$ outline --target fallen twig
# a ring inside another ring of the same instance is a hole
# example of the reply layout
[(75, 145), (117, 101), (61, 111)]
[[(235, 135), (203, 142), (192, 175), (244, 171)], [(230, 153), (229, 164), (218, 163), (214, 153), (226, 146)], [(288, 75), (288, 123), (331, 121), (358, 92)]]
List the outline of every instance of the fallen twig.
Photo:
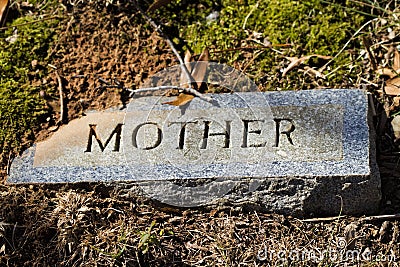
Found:
[[(282, 73), (282, 77), (283, 77), (292, 69), (298, 66), (304, 62), (305, 61), (313, 57), (317, 57), (323, 59), (328, 59), (332, 58), (329, 56), (325, 56), (314, 54), (306, 56), (304, 56), (299, 58), (295, 57), (284, 57), (288, 60), (292, 62), (284, 69)], [(321, 73), (319, 70), (318, 73)]]
[(136, 93), (140, 93), (154, 91), (160, 91), (170, 89), (174, 89), (178, 90), (182, 92), (193, 94), (204, 100), (209, 102), (213, 102), (213, 99), (210, 97), (208, 97), (193, 89), (185, 88), (180, 86), (170, 85), (166, 85), (151, 87), (140, 88), (135, 90), (127, 87), (122, 86), (122, 84), (117, 85), (115, 84), (111, 84), (107, 82), (105, 82), (106, 85), (99, 86), (95, 88), (95, 90), (102, 89), (113, 88), (117, 88), (128, 91), (129, 93), (129, 97), (133, 97)]
[(10, 28), (24, 26), (29, 24), (33, 24), (38, 22), (52, 19), (57, 18), (62, 18), (59, 16), (52, 16), (50, 17), (44, 18), (32, 21), (31, 21), (24, 23), (14, 25), (3, 27), (0, 28), (0, 30), (4, 30)]
[(10, 151), (9, 154), (7, 165), (6, 174), (8, 175), (10, 174), (10, 170), (12, 161), (11, 157), (12, 153)]
[(173, 0), (155, 0), (150, 6), (147, 11), (148, 12), (152, 12), (160, 8), (161, 7), (166, 5), (170, 3)]
[(375, 18), (373, 19), (368, 21), (359, 28), (346, 43), (336, 55), (329, 61), (319, 69), (319, 73), (320, 71), (322, 73), (328, 65), (334, 61), (344, 50), (349, 44), (353, 39), (354, 37), (358, 35), (360, 31), (372, 22), (379, 19), (380, 18)]
[[(186, 93), (188, 88), (186, 88), (179, 86), (174, 86), (170, 85), (164, 86), (151, 87), (145, 88), (136, 89), (136, 90), (130, 88), (124, 87), (121, 85), (115, 85), (107, 84), (109, 85), (100, 86), (95, 88), (95, 90), (100, 89), (113, 88), (117, 88), (125, 90), (129, 92), (130, 92), (129, 97), (133, 97), (136, 93), (139, 93), (151, 91), (160, 91), (170, 89), (174, 89), (179, 90)], [(211, 97), (210, 100), (212, 101)]]
[(338, 216), (330, 217), (314, 218), (299, 220), (302, 222), (325, 222), (332, 221), (345, 218), (347, 217), (344, 215), (340, 215)]
[(187, 77), (188, 81), (192, 82), (193, 80), (188, 70), (185, 65), (184, 61), (175, 47), (174, 44), (166, 34), (161, 30), (160, 26), (155, 23), (146, 13), (139, 5), (135, 0), (136, 7), (138, 10), (142, 15), (149, 23), (155, 30), (168, 44), (178, 59), (180, 63), (182, 69)]
[[(130, 97), (137, 93), (151, 91), (157, 91), (169, 89), (174, 89), (187, 92), (187, 89), (189, 88), (185, 88), (178, 86), (159, 86), (157, 87), (153, 87), (145, 88), (135, 89), (137, 90), (127, 89), (127, 90), (131, 92)], [(211, 101), (213, 100), (210, 97)]]
[(306, 66), (304, 67), (305, 73), (310, 74), (310, 76), (312, 76), (318, 78), (326, 79), (326, 76), (322, 73), (317, 70), (312, 68), (308, 66)]
[(367, 37), (363, 36), (362, 39), (362, 41), (366, 50), (371, 63), (372, 70), (375, 71), (377, 70), (377, 64), (376, 59), (374, 55), (371, 51), (370, 46), (371, 48), (371, 42)]
[(58, 86), (60, 98), (60, 117), (57, 123), (57, 125), (62, 124), (65, 120), (64, 103), (63, 89), (62, 84), (62, 80), (57, 70), (55, 71), (58, 83)]
[(400, 219), (400, 213), (396, 214), (386, 215), (383, 215), (369, 216), (361, 219), (364, 221), (381, 220), (387, 220)]
[(245, 18), (242, 28), (244, 30), (245, 30), (247, 22), (252, 13), (258, 8), (259, 4), (260, 1), (258, 1), (252, 8)]
[[(293, 45), (289, 44), (270, 44), (272, 45), (254, 46), (249, 46), (234, 48), (220, 50), (216, 50), (210, 49), (210, 53), (220, 53), (233, 51), (250, 50), (255, 50), (270, 49), (274, 47), (290, 47)], [(193, 55), (196, 56), (198, 55)]]
[(261, 55), (261, 54), (265, 52), (266, 51), (259, 51), (257, 54), (257, 52), (253, 55), (252, 59), (248, 62), (247, 63), (243, 68), (243, 69), (241, 70), (244, 74), (245, 72), (250, 65), (254, 63), (255, 59)]
[(212, 98), (204, 95), (192, 88), (192, 84), (195, 82), (193, 78), (187, 68), (182, 58), (177, 50), (174, 45), (174, 44), (166, 34), (161, 30), (160, 26), (155, 23), (138, 4), (136, 0), (135, 3), (137, 9), (148, 22), (157, 32), (167, 43), (170, 47), (175, 55), (178, 59), (180, 64), (180, 66), (186, 77), (189, 82), (188, 84), (189, 88), (180, 88), (187, 93), (193, 94), (194, 95), (208, 102), (213, 102)]

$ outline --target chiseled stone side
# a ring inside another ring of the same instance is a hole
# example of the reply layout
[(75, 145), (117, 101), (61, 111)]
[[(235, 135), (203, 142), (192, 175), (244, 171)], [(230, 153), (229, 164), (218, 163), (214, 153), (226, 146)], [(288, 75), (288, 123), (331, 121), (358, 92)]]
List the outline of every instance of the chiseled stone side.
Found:
[[(293, 92), (270, 92), (262, 94), (269, 106), (246, 92), (239, 99), (246, 99), (245, 103), (232, 95), (213, 95), (225, 106), (216, 108), (196, 98), (185, 112), (170, 106), (154, 102), (156, 98), (148, 97), (142, 98), (125, 112), (117, 111), (90, 113), (85, 117), (71, 122), (57, 132), (49, 139), (30, 148), (20, 157), (14, 160), (8, 182), (13, 183), (105, 182), (121, 186), (120, 182), (137, 192), (142, 191), (146, 194), (166, 203), (181, 206), (203, 205), (204, 201), (212, 199), (214, 204), (220, 202), (249, 206), (266, 211), (303, 216), (350, 214), (371, 214), (378, 210), (381, 197), (379, 174), (375, 158), (375, 136), (369, 124), (368, 103), (364, 90), (313, 90)], [(186, 135), (174, 137), (175, 125), (182, 125), (180, 119), (192, 122), (185, 131)], [(242, 130), (234, 130), (228, 143), (221, 129), (234, 129), (240, 126)], [(256, 103), (249, 103), (255, 111), (249, 115), (246, 106), (252, 99)], [(254, 114), (260, 121), (245, 123), (243, 118), (251, 119)], [(207, 149), (197, 151), (189, 148), (199, 144)], [(218, 127), (208, 127), (207, 122), (210, 118)], [(208, 131), (208, 140), (198, 139)], [(230, 117), (234, 110), (240, 119)], [(153, 124), (139, 124), (151, 119)], [(280, 127), (276, 133), (277, 122), (281, 118)], [(121, 143), (116, 142), (119, 134)], [(223, 196), (213, 199), (212, 195)], [(293, 131), (292, 124), (297, 127)]]

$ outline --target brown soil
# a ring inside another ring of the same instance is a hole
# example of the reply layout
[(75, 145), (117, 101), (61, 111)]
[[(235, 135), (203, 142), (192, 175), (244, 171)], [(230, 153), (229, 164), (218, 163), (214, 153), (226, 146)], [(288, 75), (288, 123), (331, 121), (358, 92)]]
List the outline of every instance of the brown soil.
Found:
[[(100, 110), (127, 104), (129, 92), (123, 89), (124, 87), (134, 89), (142, 83), (149, 76), (169, 66), (174, 64), (175, 58), (172, 52), (155, 32), (142, 21), (140, 15), (136, 13), (132, 4), (117, 5), (111, 10), (97, 3), (93, 5), (81, 5), (75, 9), (71, 10), (70, 15), (64, 19), (64, 26), (60, 33), (59, 39), (52, 51), (53, 60), (51, 64), (57, 68), (60, 75), (67, 105), (68, 121), (83, 115), (85, 110)], [(55, 118), (51, 120), (49, 125), (43, 125), (44, 129), (49, 128), (50, 124), (59, 119), (59, 100), (53, 97), (49, 104), (54, 110)], [(50, 87), (55, 88), (59, 86), (55, 72), (51, 74)], [(49, 135), (43, 130), (38, 136), (38, 141)], [(106, 87), (111, 85), (117, 88)]]
[[(319, 265), (311, 260), (280, 262), (277, 251), (294, 252), (333, 250), (338, 249), (338, 242), (344, 238), (348, 245), (347, 249), (356, 249), (361, 253), (369, 249), (373, 255), (395, 255), (397, 263), (400, 258), (398, 219), (340, 217), (323, 220), (305, 221), (295, 218), (273, 214), (263, 214), (247, 208), (221, 206), (213, 209), (181, 209), (165, 206), (133, 195), (129, 191), (100, 184), (82, 184), (78, 185), (32, 185), (20, 186), (0, 185), (1, 206), (0, 215), (0, 266), (193, 266), (256, 266), (282, 264), (286, 266), (302, 266)], [(168, 66), (174, 65), (175, 58), (168, 46), (133, 10), (132, 5), (96, 6), (87, 4), (77, 9), (69, 9), (59, 40), (53, 50), (53, 65), (58, 68), (67, 104), (68, 120), (81, 116), (87, 109), (104, 109), (125, 104), (128, 100), (128, 94), (122, 87), (136, 88), (149, 76)], [(396, 149), (389, 129), (381, 132), (379, 160), (383, 185), (383, 198), (381, 214), (396, 214), (400, 207), (400, 175), (398, 169), (399, 155), (392, 152)], [(58, 100), (54, 97), (48, 104), (55, 107), (51, 122), (44, 122), (42, 132), (38, 134), (38, 141), (50, 133), (49, 127), (59, 118), (60, 113), (56, 104)], [(347, 262), (353, 267), (362, 262), (350, 261), (322, 261), (321, 265), (343, 265)], [(54, 71), (47, 79), (55, 93), (59, 85)], [(105, 88), (106, 83), (113, 85), (123, 84), (120, 88)], [(268, 259), (264, 259), (266, 247), (268, 251)], [(381, 265), (377, 260), (372, 265)], [(389, 262), (381, 262), (386, 267)], [(378, 115), (384, 112), (378, 109)]]

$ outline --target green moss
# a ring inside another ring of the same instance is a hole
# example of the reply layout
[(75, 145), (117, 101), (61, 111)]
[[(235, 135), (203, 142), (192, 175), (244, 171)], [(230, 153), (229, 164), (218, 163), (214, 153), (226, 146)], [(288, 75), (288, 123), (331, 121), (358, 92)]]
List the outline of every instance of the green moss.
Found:
[(4, 163), (10, 153), (19, 151), (23, 143), (28, 142), (33, 140), (33, 134), (34, 130), (38, 125), (39, 118), (47, 112), (46, 106), (43, 100), (39, 96), (40, 86), (33, 86), (31, 81), (40, 79), (47, 74), (47, 68), (43, 67), (35, 70), (32, 67), (32, 61), (35, 60), (42, 63), (46, 58), (50, 47), (55, 37), (55, 28), (58, 24), (58, 20), (44, 20), (40, 21), (39, 18), (28, 15), (16, 19), (7, 25), (8, 29), (0, 32), (0, 78), (0, 123), (2, 127), (0, 129), (0, 162)]
[[(200, 53), (205, 47), (221, 50), (246, 46), (259, 46), (249, 39), (254, 39), (253, 33), (259, 33), (258, 41), (263, 42), (267, 40), (273, 44), (291, 44), (291, 49), (282, 49), (283, 55), (267, 50), (260, 54), (247, 69), (247, 73), (256, 80), (266, 76), (274, 77), (282, 66), (281, 62), (285, 62), (284, 56), (301, 56), (313, 54), (318, 54), (328, 56), (334, 56), (351, 37), (354, 32), (366, 21), (367, 17), (360, 12), (355, 4), (344, 1), (331, 1), (335, 3), (317, 0), (296, 1), (290, 0), (260, 1), (252, 0), (246, 1), (228, 0), (222, 0), (221, 9), (218, 20), (208, 23), (205, 18), (213, 9), (213, 1), (200, 1), (200, 4), (191, 4), (178, 14), (173, 10), (182, 9), (182, 4), (170, 7), (170, 13), (160, 12), (160, 16), (166, 16), (178, 21), (178, 26), (180, 30), (180, 36), (188, 48), (196, 53)], [(325, 85), (334, 84), (342, 84), (343, 79), (348, 80), (357, 75), (345, 65), (353, 61), (348, 53), (342, 53), (331, 66), (331, 70), (340, 67), (337, 71), (325, 81)], [(249, 62), (253, 56), (240, 51), (215, 54), (212, 59), (233, 66), (239, 62)], [(303, 89), (307, 81), (301, 81), (290, 73), (286, 80), (269, 84), (271, 87), (282, 86), (286, 89)], [(351, 49), (357, 49), (360, 42), (353, 42), (347, 47)], [(314, 66), (320, 66), (326, 62), (319, 60), (313, 59)]]

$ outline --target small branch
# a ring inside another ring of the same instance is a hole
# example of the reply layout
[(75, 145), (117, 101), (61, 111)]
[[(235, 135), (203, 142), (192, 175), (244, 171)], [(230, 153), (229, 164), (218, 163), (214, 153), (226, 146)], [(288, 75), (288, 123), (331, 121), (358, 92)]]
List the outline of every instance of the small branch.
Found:
[(193, 78), (187, 68), (182, 58), (177, 50), (174, 45), (174, 44), (169, 38), (161, 29), (160, 26), (155, 23), (138, 4), (135, 0), (135, 5), (138, 10), (142, 15), (155, 30), (168, 44), (178, 59), (179, 60), (182, 71), (185, 73), (186, 77), (189, 82), (189, 86), (191, 87), (193, 82), (195, 82)]
[[(289, 44), (270, 44), (272, 45), (254, 46), (246, 46), (242, 47), (234, 48), (219, 50), (214, 50), (210, 49), (210, 53), (220, 53), (233, 51), (252, 50), (257, 50), (270, 49), (274, 47), (290, 47), (293, 45)], [(195, 56), (200, 55), (198, 54), (196, 55), (192, 55)]]
[(0, 30), (4, 30), (14, 27), (18, 27), (27, 25), (43, 21), (52, 19), (57, 18), (62, 18), (59, 16), (52, 16), (50, 17), (49, 17), (28, 22), (19, 24), (7, 26), (5, 27), (1, 27)]
[(215, 101), (212, 98), (205, 95), (192, 88), (185, 88), (178, 86), (158, 86), (160, 87), (141, 88), (136, 90), (132, 90), (130, 89), (132, 95), (139, 92), (151, 91), (155, 91), (169, 89), (175, 89), (183, 91), (183, 92), (191, 94), (196, 96), (202, 99), (203, 100), (211, 103)]
[(258, 1), (252, 8), (245, 18), (242, 28), (244, 30), (245, 30), (247, 22), (252, 13), (258, 8), (259, 4), (260, 1)]
[[(396, 220), (400, 219), (400, 213), (396, 214), (382, 215), (371, 216), (363, 218), (360, 218), (361, 221), (365, 221), (382, 220)], [(331, 217), (315, 218), (299, 220), (299, 221), (304, 222), (327, 222), (336, 220), (341, 219), (347, 218), (348, 217), (344, 215), (340, 215), (340, 216)]]
[(302, 222), (327, 222), (336, 220), (346, 218), (346, 216), (342, 215), (338, 215), (340, 216), (329, 217), (315, 218), (307, 219), (299, 220)]
[(358, 35), (361, 30), (374, 21), (378, 20), (378, 18), (376, 18), (368, 21), (359, 28), (351, 37), (341, 49), (332, 59), (319, 69), (320, 70), (318, 71), (322, 73), (328, 65), (332, 63), (344, 50), (350, 43), (355, 37), (356, 36)]
[(143, 88), (138, 89), (134, 90), (130, 88), (124, 87), (123, 88), (122, 84), (118, 85), (113, 85), (108, 83), (107, 81), (103, 80), (103, 82), (107, 85), (96, 87), (95, 90), (100, 89), (113, 88), (117, 88), (125, 90), (129, 92), (130, 92), (129, 97), (133, 97), (136, 93), (146, 92), (153, 91), (160, 91), (168, 89), (174, 89), (179, 90), (186, 93), (194, 95), (200, 98), (205, 101), (212, 103), (214, 103), (214, 101), (212, 98), (205, 95), (192, 88), (186, 88), (178, 86), (166, 85), (168, 86), (162, 86)]
[(284, 53), (280, 51), (273, 48), (273, 47), (278, 46), (279, 48), (279, 46), (283, 47), (288, 46), (293, 46), (289, 44), (285, 44), (267, 45), (260, 41), (256, 39), (249, 39), (252, 41), (263, 46), (264, 47), (270, 48), (273, 51), (281, 55), (285, 54)]
[(62, 124), (65, 120), (64, 103), (63, 90), (62, 84), (62, 80), (57, 70), (55, 71), (58, 83), (58, 86), (60, 98), (60, 117), (57, 123), (57, 125), (60, 124)]
[(12, 156), (12, 152), (10, 150), (7, 164), (7, 168), (6, 173), (8, 175), (10, 174), (10, 170), (12, 161), (11, 156)]
[(377, 68), (377, 64), (376, 59), (374, 55), (371, 51), (370, 46), (371, 48), (371, 41), (367, 38), (368, 37), (362, 36), (362, 41), (365, 48), (367, 52), (373, 71), (376, 71), (378, 67)]
[(393, 220), (397, 219), (396, 220), (400, 218), (400, 214), (393, 214), (391, 215), (379, 215), (366, 217), (361, 220), (365, 221), (380, 220)]
[(95, 90), (101, 89), (114, 88), (118, 88), (129, 91), (135, 91), (129, 88), (123, 87), (120, 85), (115, 85), (107, 84), (109, 85), (100, 86), (95, 88)]
[(132, 97), (134, 94), (142, 92), (153, 91), (159, 91), (169, 89), (175, 89), (179, 90), (188, 89), (186, 88), (182, 88), (178, 86), (159, 86), (157, 87), (142, 88), (135, 90), (129, 89), (130, 93), (131, 92), (130, 96)]

